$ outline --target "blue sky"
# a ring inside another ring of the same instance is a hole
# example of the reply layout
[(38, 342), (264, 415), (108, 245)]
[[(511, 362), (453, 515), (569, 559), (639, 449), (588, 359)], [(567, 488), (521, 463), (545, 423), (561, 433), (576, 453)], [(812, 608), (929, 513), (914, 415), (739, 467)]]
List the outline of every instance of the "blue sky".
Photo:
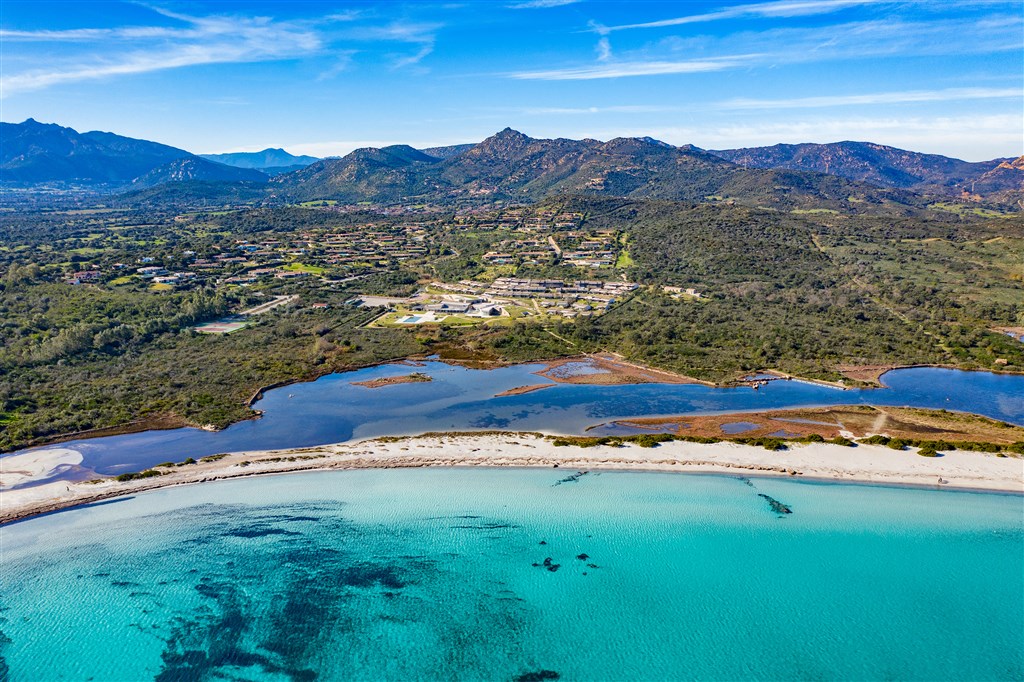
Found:
[(648, 135), (670, 142), (714, 149), (810, 141), (867, 140), (914, 150), (979, 160), (1024, 154), (1024, 13), (1020, 0), (771, 0), (760, 2), (536, 0), (425, 2), (77, 2), (0, 0), (0, 118), (11, 123), (30, 117), (83, 130), (99, 129), (162, 142), (197, 152), (250, 151), (272, 146), (320, 156), (346, 153), (355, 147), (399, 143), (428, 146), (478, 141), (508, 125), (535, 137), (609, 138)]

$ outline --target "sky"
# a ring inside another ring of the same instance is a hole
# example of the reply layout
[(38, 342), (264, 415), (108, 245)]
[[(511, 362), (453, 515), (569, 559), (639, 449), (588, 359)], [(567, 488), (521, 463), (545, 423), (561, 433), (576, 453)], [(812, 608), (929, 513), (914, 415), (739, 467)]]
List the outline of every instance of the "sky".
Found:
[(315, 1), (121, 2), (0, 0), (0, 120), (17, 123), (27, 118), (158, 141), (198, 153), (257, 150), (280, 146), (295, 154), (340, 155), (359, 147), (403, 143), (421, 147), (477, 142), (509, 125), (533, 137), (607, 138), (647, 135), (674, 144), (720, 149), (788, 143), (860, 140), (976, 161), (1024, 155), (1024, 4), (1019, 0), (770, 0), (758, 2), (554, 0), (375, 2)]

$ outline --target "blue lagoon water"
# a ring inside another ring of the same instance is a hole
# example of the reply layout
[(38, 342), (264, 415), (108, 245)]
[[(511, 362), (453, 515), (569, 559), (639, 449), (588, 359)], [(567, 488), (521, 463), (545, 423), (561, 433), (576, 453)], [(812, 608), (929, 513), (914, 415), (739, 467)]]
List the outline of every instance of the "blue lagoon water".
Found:
[[(679, 474), (607, 473), (570, 477), (560, 471), (475, 469), (325, 472), (248, 479), (163, 490), (0, 527), (4, 565), (0, 578), (0, 678), (11, 682), (59, 680), (541, 680), (720, 680), (1020, 680), (1024, 674), (1024, 497)], [(791, 515), (773, 512), (772, 499), (790, 507)]]
[[(543, 365), (522, 365), (489, 370), (474, 370), (431, 361), (416, 369), (406, 365), (387, 365), (323, 377), (318, 380), (268, 391), (255, 407), (263, 412), (262, 418), (235, 424), (216, 434), (192, 428), (150, 432), (74, 441), (60, 445), (83, 453), (83, 468), (60, 474), (62, 478), (88, 478), (94, 475), (136, 471), (163, 462), (233, 451), (303, 447), (383, 435), (417, 434), (430, 431), (517, 430), (576, 435), (619, 418), (721, 413), (842, 404), (867, 404), (937, 408), (971, 412), (1024, 426), (1024, 376), (930, 368), (899, 369), (884, 375), (885, 389), (845, 390), (799, 381), (771, 381), (759, 390), (748, 388), (715, 388), (699, 385), (646, 384), (613, 386), (556, 384), (546, 390), (495, 398), (497, 394), (515, 387), (547, 382), (535, 374)], [(414, 370), (431, 376), (431, 382), (398, 384), (374, 389), (352, 383), (407, 374)], [(602, 426), (597, 434), (618, 432)]]

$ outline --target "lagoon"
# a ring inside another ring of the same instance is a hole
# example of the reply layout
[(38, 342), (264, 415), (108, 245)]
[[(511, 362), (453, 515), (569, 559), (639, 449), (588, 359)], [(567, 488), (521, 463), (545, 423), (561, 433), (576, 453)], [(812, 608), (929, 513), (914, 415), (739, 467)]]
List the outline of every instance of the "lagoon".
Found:
[[(82, 465), (62, 469), (55, 478), (77, 480), (144, 469), (166, 461), (179, 461), (224, 452), (304, 447), (386, 435), (404, 435), (438, 431), (512, 430), (577, 435), (616, 419), (687, 414), (715, 414), (813, 406), (864, 404), (922, 407), (970, 412), (1024, 426), (1024, 375), (1007, 375), (936, 368), (912, 368), (891, 371), (882, 377), (887, 388), (844, 390), (803, 381), (771, 381), (758, 390), (672, 384), (607, 385), (555, 384), (546, 390), (500, 397), (495, 395), (516, 387), (548, 381), (534, 374), (545, 366), (536, 364), (479, 370), (430, 361), (416, 367), (397, 363), (326, 376), (314, 381), (270, 390), (253, 406), (264, 413), (262, 418), (238, 423), (218, 433), (185, 428), (70, 441), (59, 446), (83, 453)], [(432, 381), (369, 388), (352, 383), (409, 374), (412, 370), (428, 375)], [(599, 434), (615, 432), (615, 426), (590, 432)]]

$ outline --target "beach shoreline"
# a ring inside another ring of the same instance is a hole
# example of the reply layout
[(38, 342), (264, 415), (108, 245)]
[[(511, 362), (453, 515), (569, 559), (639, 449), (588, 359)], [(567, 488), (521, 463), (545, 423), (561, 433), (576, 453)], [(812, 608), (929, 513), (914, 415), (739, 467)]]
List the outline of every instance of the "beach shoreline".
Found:
[(1017, 456), (999, 457), (990, 453), (952, 451), (940, 457), (920, 457), (913, 448), (899, 452), (886, 447), (862, 444), (852, 448), (828, 443), (793, 444), (785, 451), (771, 451), (756, 446), (723, 441), (718, 443), (667, 442), (655, 447), (642, 447), (633, 443), (587, 447), (559, 446), (542, 433), (427, 434), (422, 436), (392, 437), (286, 450), (227, 453), (194, 463), (161, 469), (162, 475), (125, 481), (105, 477), (97, 482), (58, 481), (0, 491), (0, 525), (66, 509), (163, 488), (255, 476), (334, 470), (440, 467), (543, 468), (576, 471), (637, 471), (780, 477), (829, 482), (905, 486), (972, 491), (1024, 494), (1024, 461)]

